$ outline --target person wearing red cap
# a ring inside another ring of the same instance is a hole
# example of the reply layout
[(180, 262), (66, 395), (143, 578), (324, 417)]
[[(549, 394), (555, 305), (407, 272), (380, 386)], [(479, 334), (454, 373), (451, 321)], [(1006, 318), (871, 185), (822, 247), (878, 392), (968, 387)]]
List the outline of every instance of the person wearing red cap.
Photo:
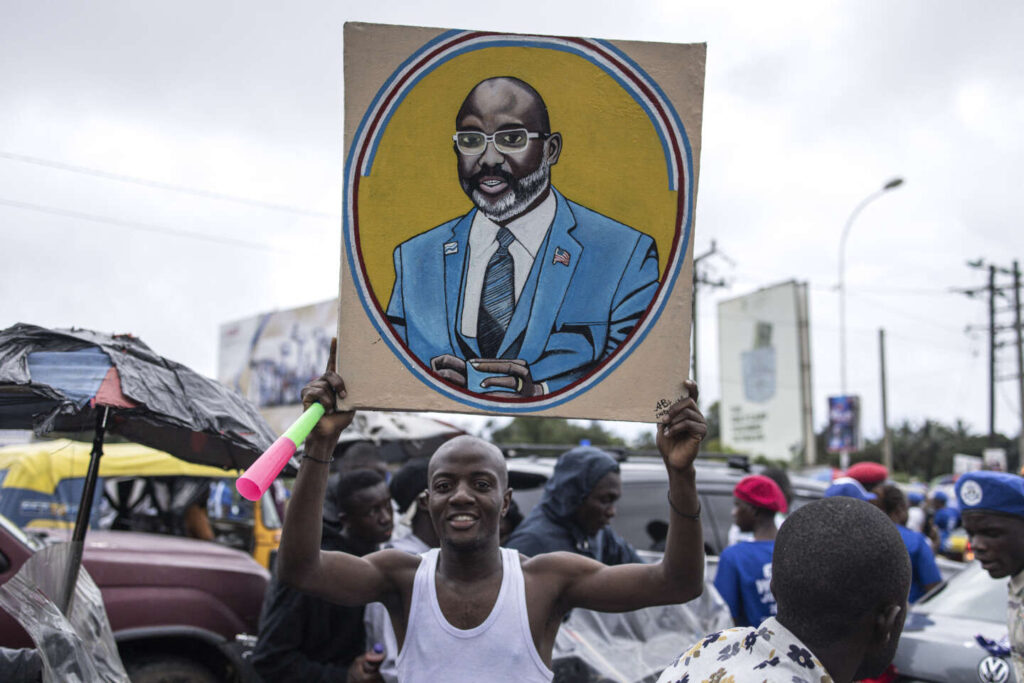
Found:
[(885, 483), (889, 475), (888, 469), (882, 464), (870, 461), (864, 461), (855, 464), (848, 468), (845, 475), (861, 483), (868, 492), (875, 493), (879, 493), (875, 489)]
[(776, 603), (770, 589), (773, 548), (776, 535), (775, 514), (779, 512), (785, 513), (788, 508), (784, 494), (776, 482), (764, 475), (751, 475), (742, 479), (734, 488), (733, 520), (742, 532), (753, 532), (754, 539), (728, 547), (721, 554), (714, 584), (729, 607), (736, 626), (755, 626), (776, 613)]

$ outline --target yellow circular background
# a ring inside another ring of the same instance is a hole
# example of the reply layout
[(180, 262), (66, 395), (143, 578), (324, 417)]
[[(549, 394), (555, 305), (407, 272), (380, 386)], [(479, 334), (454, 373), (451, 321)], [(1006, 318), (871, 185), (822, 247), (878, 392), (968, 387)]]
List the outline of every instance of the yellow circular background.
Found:
[(382, 309), (387, 307), (394, 281), (393, 251), (402, 241), (470, 211), (474, 206), (459, 185), (452, 135), (455, 131), (455, 116), (465, 97), (477, 82), (495, 76), (514, 76), (532, 85), (546, 102), (552, 131), (563, 134), (563, 151), (552, 171), (552, 184), (569, 199), (652, 236), (658, 246), (659, 271), (663, 278), (668, 254), (676, 229), (677, 192), (670, 190), (664, 151), (652, 121), (629, 93), (599, 67), (577, 55), (536, 47), (489, 47), (455, 57), (428, 74), (405, 96), (382, 134), (370, 176), (361, 178), (357, 206), (360, 250), (370, 288)]

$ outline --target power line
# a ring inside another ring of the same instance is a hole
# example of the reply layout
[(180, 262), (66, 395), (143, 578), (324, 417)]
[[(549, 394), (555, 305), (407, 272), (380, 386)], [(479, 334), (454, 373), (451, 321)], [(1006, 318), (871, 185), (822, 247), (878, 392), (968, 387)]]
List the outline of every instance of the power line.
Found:
[(310, 211), (297, 207), (260, 201), (242, 197), (151, 180), (134, 176), (113, 173), (87, 167), (68, 164), (31, 156), (0, 151), (0, 158), (72, 172), (120, 182), (128, 183), (216, 200), (232, 202), (256, 207), (318, 218), (338, 219), (341, 215)]
[(179, 237), (183, 237), (227, 245), (281, 253), (292, 253), (291, 250), (283, 249), (266, 244), (253, 242), (231, 238), (192, 232), (178, 229), (132, 222), (74, 211), (55, 208), (0, 198), (0, 205), (64, 217), (85, 220), (154, 233)]
[[(960, 292), (951, 289), (935, 288), (909, 288), (887, 287), (854, 287), (846, 286), (848, 292), (853, 291), (859, 293), (888, 294), (935, 296), (947, 296), (951, 294), (955, 294)], [(836, 287), (829, 285), (811, 285), (812, 289), (819, 292), (837, 292)]]

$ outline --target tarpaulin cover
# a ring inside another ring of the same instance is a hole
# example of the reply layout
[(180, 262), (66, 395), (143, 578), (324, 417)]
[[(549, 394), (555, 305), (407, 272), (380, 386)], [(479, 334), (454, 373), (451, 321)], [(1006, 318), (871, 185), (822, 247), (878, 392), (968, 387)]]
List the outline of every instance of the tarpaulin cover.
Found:
[(54, 602), (61, 583), (65, 580), (65, 568), (73, 554), (70, 543), (60, 543), (37, 551), (10, 580), (0, 586), (0, 607), (8, 611), (22, 626), (32, 639), (43, 661), (43, 680), (47, 683), (128, 683), (129, 679), (121, 662), (99, 589), (84, 568), (80, 571), (69, 616), (65, 617)]
[[(553, 667), (559, 674), (555, 680), (574, 681), (609, 680), (630, 683), (656, 679), (665, 668), (683, 651), (705, 635), (733, 625), (728, 608), (711, 583), (706, 580), (704, 593), (698, 598), (682, 605), (669, 605), (616, 614), (596, 612), (588, 610), (573, 610), (558, 632), (552, 654)], [(573, 657), (585, 665), (570, 674), (564, 664)]]
[(109, 335), (86, 330), (51, 330), (20, 323), (0, 332), (0, 429), (32, 429), (39, 435), (54, 431), (71, 432), (91, 432), (95, 427), (97, 407), (105, 405), (111, 408), (106, 428), (135, 442), (163, 450), (189, 462), (238, 469), (247, 468), (276, 438), (254, 406), (226, 387), (152, 351), (144, 342), (129, 335)]

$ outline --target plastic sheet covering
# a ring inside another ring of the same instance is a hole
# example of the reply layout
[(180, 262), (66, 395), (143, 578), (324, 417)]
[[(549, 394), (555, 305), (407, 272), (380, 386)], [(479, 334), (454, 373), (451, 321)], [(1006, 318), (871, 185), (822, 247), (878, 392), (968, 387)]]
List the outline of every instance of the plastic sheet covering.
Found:
[(120, 660), (99, 589), (83, 567), (79, 575), (69, 617), (63, 616), (50, 596), (55, 596), (60, 582), (64, 580), (65, 567), (72, 555), (71, 543), (60, 543), (39, 550), (24, 564), (17, 574), (0, 587), (0, 605), (16, 618), (32, 639), (43, 660), (43, 680), (48, 683), (128, 683), (129, 679)]
[(55, 431), (69, 432), (92, 431), (96, 424), (96, 411), (105, 406), (112, 406), (106, 429), (129, 440), (161, 450), (189, 462), (235, 469), (247, 468), (276, 438), (254, 405), (221, 384), (171, 360), (159, 356), (142, 341), (127, 335), (112, 336), (88, 330), (53, 330), (20, 323), (0, 331), (0, 429), (33, 429), (38, 436)]
[(702, 596), (686, 604), (655, 607), (618, 614), (605, 613), (575, 609), (558, 632), (552, 657), (557, 683), (573, 683), (591, 681), (619, 681), (626, 683), (656, 680), (662, 671), (685, 649), (708, 633), (733, 626), (727, 606), (712, 585), (706, 581)]
[(19, 649), (11, 649), (0, 646), (0, 679), (8, 683), (38, 682), (41, 678), (42, 672), (42, 661), (37, 650), (29, 648)]

